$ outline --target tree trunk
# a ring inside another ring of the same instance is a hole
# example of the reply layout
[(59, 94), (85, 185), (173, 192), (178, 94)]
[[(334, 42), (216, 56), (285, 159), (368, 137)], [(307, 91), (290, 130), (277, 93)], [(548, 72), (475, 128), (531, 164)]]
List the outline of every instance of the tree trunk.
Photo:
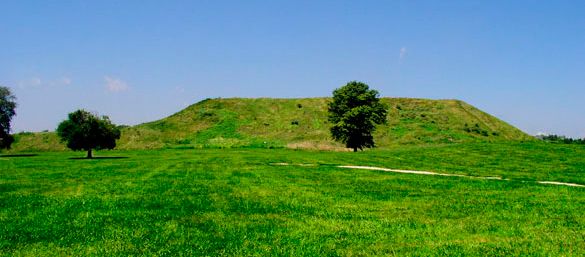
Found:
[(93, 157), (92, 153), (92, 149), (89, 149), (87, 153), (87, 157), (88, 159), (92, 159)]
[(353, 150), (353, 152), (357, 152), (357, 147), (354, 147)]

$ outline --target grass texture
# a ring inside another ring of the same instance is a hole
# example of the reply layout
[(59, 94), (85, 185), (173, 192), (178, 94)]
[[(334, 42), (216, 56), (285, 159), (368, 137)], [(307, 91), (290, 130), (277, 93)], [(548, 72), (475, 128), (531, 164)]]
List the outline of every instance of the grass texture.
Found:
[[(522, 143), (476, 143), (390, 148), (355, 153), (275, 149), (170, 149), (97, 152), (98, 160), (74, 159), (85, 154), (70, 152), (43, 152), (36, 155), (5, 155), (0, 157), (0, 256), (19, 256), (104, 255), (111, 256), (145, 255), (170, 256), (264, 256), (268, 255), (301, 256), (403, 255), (432, 256), (493, 256), (510, 255), (583, 256), (585, 252), (585, 188), (536, 184), (530, 181), (543, 180), (571, 182), (585, 184), (585, 147), (526, 142)], [(495, 175), (510, 179), (502, 181), (392, 173), (377, 171), (341, 169), (337, 165), (369, 165), (388, 168), (429, 170), (450, 173), (485, 176)], [(197, 135), (204, 138), (215, 138), (213, 132)]]

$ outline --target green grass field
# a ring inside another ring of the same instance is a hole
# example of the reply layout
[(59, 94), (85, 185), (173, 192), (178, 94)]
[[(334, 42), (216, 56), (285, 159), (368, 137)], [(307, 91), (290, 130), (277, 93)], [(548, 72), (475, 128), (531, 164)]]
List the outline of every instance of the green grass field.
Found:
[[(125, 157), (88, 160), (71, 158), (85, 156), (82, 152), (41, 152), (31, 156), (0, 156), (0, 251), (4, 256), (99, 255), (166, 255), (170, 256), (235, 255), (340, 256), (361, 255), (512, 255), (585, 256), (585, 188), (536, 184), (536, 180), (559, 181), (585, 184), (585, 147), (526, 142), (522, 143), (477, 143), (389, 148), (357, 153), (272, 149), (170, 149), (96, 152), (101, 157)], [(457, 177), (430, 176), (337, 168), (338, 165), (366, 165), (390, 168), (423, 170), (482, 176), (500, 176), (511, 180), (486, 180)]]

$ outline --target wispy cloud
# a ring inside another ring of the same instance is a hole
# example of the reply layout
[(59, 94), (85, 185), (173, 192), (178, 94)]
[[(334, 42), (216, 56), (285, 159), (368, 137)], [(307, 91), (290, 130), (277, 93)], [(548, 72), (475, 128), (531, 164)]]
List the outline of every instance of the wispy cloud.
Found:
[(407, 48), (405, 47), (401, 47), (399, 56), (400, 60), (402, 60), (406, 57), (407, 53)]
[(61, 77), (61, 78), (47, 82), (46, 84), (49, 86), (68, 86), (72, 84), (72, 79), (68, 77)]
[(63, 86), (67, 86), (72, 84), (72, 79), (68, 77), (62, 77), (58, 79), (50, 80), (40, 79), (42, 78), (36, 77), (32, 77), (27, 79), (21, 80), (17, 85), (21, 88), (33, 88), (42, 87)]
[(22, 88), (27, 88), (40, 86), (42, 84), (42, 80), (40, 78), (36, 77), (32, 77), (24, 80), (19, 81), (18, 86)]
[(113, 78), (108, 76), (105, 76), (104, 78), (106, 90), (110, 92), (118, 93), (119, 92), (128, 91), (129, 87), (127, 83), (117, 78)]
[(181, 86), (176, 86), (175, 88), (175, 92), (180, 93), (178, 94), (183, 94), (185, 92), (185, 88)]
[(59, 84), (66, 85), (70, 85), (72, 83), (72, 79), (68, 77), (63, 77), (59, 80)]

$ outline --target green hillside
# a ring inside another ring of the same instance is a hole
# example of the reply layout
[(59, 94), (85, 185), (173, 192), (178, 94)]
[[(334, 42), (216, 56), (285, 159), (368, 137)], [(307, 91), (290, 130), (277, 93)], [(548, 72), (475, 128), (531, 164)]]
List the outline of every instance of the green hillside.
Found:
[[(193, 148), (252, 147), (268, 148), (273, 147), (305, 148), (333, 150), (343, 150), (343, 145), (332, 141), (329, 134), (327, 116), (327, 98), (279, 99), (263, 98), (249, 99), (237, 98), (223, 99), (206, 99), (181, 111), (161, 120), (124, 128), (118, 144), (119, 149)], [(438, 100), (395, 98), (383, 98), (390, 108), (388, 115), (388, 124), (379, 126), (375, 134), (376, 145), (382, 148), (400, 145), (472, 142), (478, 141), (533, 140), (530, 136), (510, 125), (464, 102), (456, 100)], [(66, 149), (58, 141), (54, 133), (17, 134), (14, 150), (59, 150)]]

